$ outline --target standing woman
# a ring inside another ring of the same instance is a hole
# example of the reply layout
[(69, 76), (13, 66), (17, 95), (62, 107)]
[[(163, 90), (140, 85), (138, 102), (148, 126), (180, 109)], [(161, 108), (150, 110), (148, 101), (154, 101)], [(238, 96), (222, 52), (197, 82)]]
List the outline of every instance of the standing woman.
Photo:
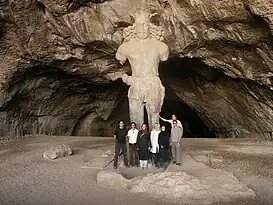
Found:
[(154, 166), (159, 167), (159, 142), (158, 144), (159, 133), (161, 132), (160, 128), (159, 123), (155, 123), (154, 128), (151, 132), (150, 137), (151, 143), (151, 147), (152, 147), (150, 151), (151, 151), (153, 158), (153, 160), (152, 161)]
[(147, 126), (146, 124), (142, 124), (141, 128), (138, 133), (137, 144), (139, 150), (139, 154), (140, 166), (142, 169), (147, 169), (148, 167), (148, 150), (150, 143), (150, 135), (148, 131)]
[(168, 132), (166, 130), (165, 126), (162, 126), (161, 128), (161, 132), (159, 133), (159, 137), (158, 142), (160, 147), (159, 149), (160, 157), (164, 160), (162, 161), (167, 162), (169, 160), (170, 154), (169, 149), (170, 151), (170, 136)]

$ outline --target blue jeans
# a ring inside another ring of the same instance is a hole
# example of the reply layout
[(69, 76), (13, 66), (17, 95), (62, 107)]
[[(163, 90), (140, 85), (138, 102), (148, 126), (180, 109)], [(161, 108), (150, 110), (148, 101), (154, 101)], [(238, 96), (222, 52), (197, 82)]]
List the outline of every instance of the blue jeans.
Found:
[(140, 167), (143, 169), (147, 169), (148, 167), (148, 160), (140, 160)]

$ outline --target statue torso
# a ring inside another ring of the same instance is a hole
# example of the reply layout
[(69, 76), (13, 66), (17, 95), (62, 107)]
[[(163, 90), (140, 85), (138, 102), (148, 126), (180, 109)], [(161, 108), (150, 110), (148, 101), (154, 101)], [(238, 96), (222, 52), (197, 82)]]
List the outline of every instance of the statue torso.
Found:
[(158, 76), (158, 66), (164, 52), (168, 52), (168, 49), (167, 45), (160, 41), (153, 39), (146, 39), (142, 40), (138, 39), (133, 39), (133, 40), (123, 43), (124, 48), (126, 51), (126, 56), (128, 59), (130, 63), (132, 71), (132, 76)]

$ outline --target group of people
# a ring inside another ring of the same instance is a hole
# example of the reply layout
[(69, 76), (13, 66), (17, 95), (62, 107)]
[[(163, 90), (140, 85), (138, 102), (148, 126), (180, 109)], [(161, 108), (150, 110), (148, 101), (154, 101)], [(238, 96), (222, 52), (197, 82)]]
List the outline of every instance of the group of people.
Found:
[[(174, 113), (171, 120), (167, 120), (161, 117), (159, 118), (165, 121), (171, 123), (171, 134), (167, 133), (165, 126), (160, 127), (160, 123), (155, 123), (153, 129), (149, 132), (146, 124), (142, 124), (139, 130), (136, 127), (136, 123), (132, 122), (129, 130), (126, 129), (123, 121), (119, 121), (119, 125), (115, 131), (114, 136), (116, 140), (114, 162), (114, 167), (116, 170), (118, 163), (118, 158), (121, 152), (124, 158), (124, 165), (127, 167), (132, 166), (136, 166), (144, 169), (148, 169), (148, 161), (151, 157), (151, 159), (153, 166), (159, 167), (162, 161), (164, 163), (168, 161), (172, 158), (173, 159), (173, 163), (180, 166), (181, 144), (181, 140), (183, 133), (183, 129), (182, 125), (180, 121), (176, 119), (176, 115)], [(126, 140), (129, 145), (129, 152), (127, 155), (127, 151)]]

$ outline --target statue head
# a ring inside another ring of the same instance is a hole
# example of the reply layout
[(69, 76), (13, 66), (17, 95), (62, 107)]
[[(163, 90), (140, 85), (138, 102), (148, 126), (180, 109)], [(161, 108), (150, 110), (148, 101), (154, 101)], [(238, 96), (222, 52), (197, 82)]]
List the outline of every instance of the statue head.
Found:
[(148, 12), (144, 11), (140, 10), (142, 11), (137, 12), (135, 16), (135, 28), (136, 36), (140, 39), (147, 39), (150, 34), (150, 14)]
[(152, 23), (151, 24), (150, 18), (151, 14), (149, 12), (147, 8), (142, 8), (140, 7), (135, 13), (135, 23), (131, 26), (124, 28), (123, 32), (123, 36), (126, 42), (127, 41), (137, 38), (143, 40), (143, 39), (152, 38), (161, 41), (165, 40), (164, 39), (164, 30), (161, 26), (157, 26)]

